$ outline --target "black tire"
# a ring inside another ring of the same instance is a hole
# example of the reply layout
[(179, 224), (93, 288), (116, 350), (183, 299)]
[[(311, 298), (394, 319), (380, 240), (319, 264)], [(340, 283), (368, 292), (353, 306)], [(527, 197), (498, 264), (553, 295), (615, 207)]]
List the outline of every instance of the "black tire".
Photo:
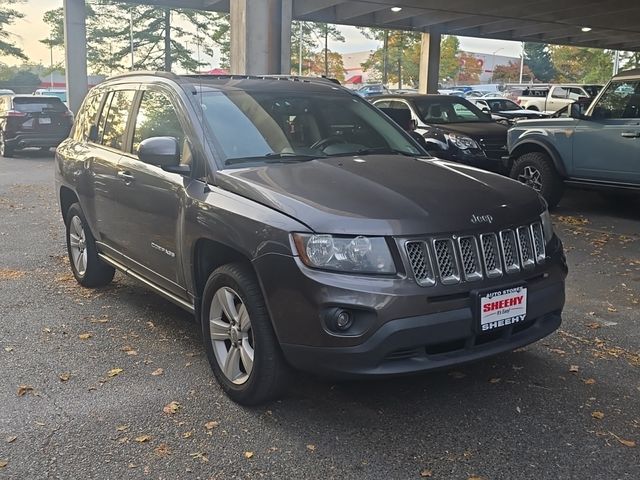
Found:
[(539, 109), (535, 106), (530, 106), (526, 108), (528, 109), (526, 110), (535, 111), (539, 111)]
[[(528, 185), (535, 189), (547, 202), (550, 208), (555, 208), (563, 196), (564, 186), (562, 179), (556, 170), (551, 159), (546, 153), (540, 152), (530, 152), (522, 155), (516, 159), (511, 169), (510, 177)], [(529, 180), (529, 173), (533, 171), (539, 173), (539, 182), (534, 182)]]
[[(78, 203), (74, 203), (70, 207), (65, 217), (67, 250), (70, 265), (74, 276), (80, 285), (89, 288), (95, 288), (105, 286), (111, 282), (115, 273), (115, 269), (101, 260), (98, 256), (95, 240), (88, 226), (84, 215)], [(84, 269), (77, 266), (74, 260), (72, 241), (72, 223), (76, 217), (81, 223), (84, 236), (83, 246), (86, 251), (86, 263)]]
[[(277, 398), (286, 390), (290, 375), (290, 369), (284, 358), (272, 326), (261, 291), (254, 273), (250, 267), (241, 263), (232, 263), (216, 269), (209, 277), (203, 291), (201, 307), (199, 312), (205, 350), (214, 375), (224, 391), (234, 402), (244, 405), (258, 405)], [(224, 287), (233, 290), (245, 306), (250, 320), (253, 355), (253, 365), (247, 379), (241, 384), (235, 383), (226, 376), (216, 356), (211, 338), (210, 312), (215, 293)]]
[(4, 136), (1, 132), (0, 135), (0, 157), (10, 158), (14, 156), (14, 149), (10, 147), (7, 146), (4, 141)]

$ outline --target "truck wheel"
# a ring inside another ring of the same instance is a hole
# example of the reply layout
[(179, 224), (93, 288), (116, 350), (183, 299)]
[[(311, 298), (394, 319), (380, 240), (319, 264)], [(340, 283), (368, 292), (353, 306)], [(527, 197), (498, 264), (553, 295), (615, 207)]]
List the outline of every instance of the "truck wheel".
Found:
[(563, 182), (552, 163), (551, 159), (546, 153), (540, 152), (532, 152), (521, 155), (514, 163), (511, 170), (510, 177), (533, 188), (546, 200), (550, 208), (557, 206), (563, 194)]
[(0, 135), (0, 157), (3, 157), (8, 158), (13, 157), (14, 150), (6, 145), (5, 141), (4, 140), (4, 136), (1, 132)]
[(253, 272), (248, 266), (240, 263), (233, 263), (218, 268), (210, 276), (204, 288), (200, 311), (200, 315), (204, 344), (207, 356), (214, 374), (225, 393), (235, 402), (245, 405), (257, 405), (278, 397), (285, 389), (288, 382), (289, 368), (284, 359), (274, 332), (260, 288)]
[(115, 273), (115, 269), (109, 265), (105, 264), (98, 256), (94, 238), (87, 225), (85, 217), (78, 203), (74, 203), (69, 209), (66, 216), (66, 234), (67, 248), (69, 260), (73, 274), (79, 284), (88, 288), (94, 288), (104, 286), (111, 282)]
[(535, 106), (530, 106), (526, 108), (528, 109), (526, 110), (535, 111), (539, 111), (539, 109)]

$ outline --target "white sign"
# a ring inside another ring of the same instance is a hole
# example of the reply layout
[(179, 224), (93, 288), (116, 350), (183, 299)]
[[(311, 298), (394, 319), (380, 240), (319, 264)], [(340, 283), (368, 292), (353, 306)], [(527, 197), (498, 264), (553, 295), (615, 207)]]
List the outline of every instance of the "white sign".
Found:
[(480, 319), (481, 331), (486, 332), (498, 328), (524, 321), (526, 317), (527, 309), (527, 288), (522, 286), (510, 289), (488, 293), (481, 297), (480, 308)]

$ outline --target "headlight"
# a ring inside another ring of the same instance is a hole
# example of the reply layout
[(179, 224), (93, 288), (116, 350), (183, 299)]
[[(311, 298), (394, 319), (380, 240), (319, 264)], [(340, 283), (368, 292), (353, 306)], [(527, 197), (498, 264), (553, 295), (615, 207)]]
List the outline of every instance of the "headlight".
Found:
[(301, 259), (308, 267), (345, 272), (359, 273), (392, 274), (396, 272), (395, 266), (388, 246), (384, 238), (359, 236), (353, 237), (334, 236), (326, 234), (306, 234), (294, 233), (293, 239)]
[(451, 144), (462, 150), (474, 149), (478, 149), (480, 148), (476, 141), (471, 138), (466, 136), (453, 133), (446, 133), (445, 136)]
[(545, 210), (540, 216), (541, 221), (544, 235), (545, 243), (549, 244), (554, 234), (552, 221), (548, 210)]

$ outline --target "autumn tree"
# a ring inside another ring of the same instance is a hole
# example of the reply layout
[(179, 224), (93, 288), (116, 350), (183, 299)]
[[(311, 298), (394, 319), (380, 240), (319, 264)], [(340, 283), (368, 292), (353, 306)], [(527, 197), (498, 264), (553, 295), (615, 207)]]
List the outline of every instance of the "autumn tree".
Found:
[(0, 0), (0, 55), (14, 57), (26, 61), (27, 57), (21, 48), (17, 47), (13, 41), (11, 33), (7, 31), (7, 27), (11, 26), (18, 20), (23, 18), (24, 14), (13, 8), (17, 4), (22, 3), (26, 0)]
[(613, 66), (613, 56), (612, 52), (600, 49), (558, 45), (551, 47), (551, 56), (556, 73), (555, 80), (559, 82), (602, 83), (606, 82), (611, 75)]
[(345, 73), (342, 55), (336, 52), (329, 51), (325, 53), (324, 48), (323, 50), (312, 55), (309, 60), (310, 74), (320, 76), (326, 75), (327, 77), (336, 79), (342, 82), (345, 80)]
[(458, 75), (458, 82), (465, 84), (478, 84), (483, 70), (482, 62), (477, 58), (471, 54), (466, 52), (460, 52), (458, 58), (460, 65), (460, 71)]
[[(520, 76), (520, 64), (516, 62), (510, 61), (508, 65), (496, 65), (492, 74), (493, 82), (498, 83), (515, 83), (519, 82)], [(522, 78), (524, 82), (528, 82), (533, 81), (533, 75), (530, 69), (527, 65), (524, 65)]]
[[(312, 61), (314, 65), (319, 48), (322, 52), (323, 57), (322, 62), (323, 68), (319, 75), (324, 75), (326, 70), (331, 70), (330, 66), (331, 62), (329, 58), (332, 52), (328, 48), (328, 41), (344, 42), (345, 39), (336, 26), (324, 23), (320, 23), (301, 21), (293, 21), (291, 31), (291, 69), (294, 74), (300, 72), (300, 55), (302, 52), (302, 73), (310, 73)], [(325, 58), (329, 64), (325, 66)], [(302, 51), (299, 50), (302, 45)]]
[(458, 57), (460, 52), (459, 48), (460, 46), (459, 39), (455, 36), (449, 35), (443, 37), (441, 41), (441, 48), (439, 78), (443, 84), (452, 84), (456, 82), (461, 69), (461, 65)]
[(525, 42), (524, 47), (525, 63), (530, 69), (537, 80), (544, 82), (549, 82), (555, 77), (555, 69), (551, 57), (549, 46), (547, 44), (530, 42)]
[(396, 83), (400, 87), (407, 85), (413, 86), (417, 84), (419, 79), (421, 36), (420, 32), (408, 32), (375, 28), (359, 28), (365, 37), (381, 42), (381, 47), (374, 51), (362, 65), (364, 71), (372, 71), (374, 78), (379, 78), (384, 82), (386, 77), (387, 83)]

